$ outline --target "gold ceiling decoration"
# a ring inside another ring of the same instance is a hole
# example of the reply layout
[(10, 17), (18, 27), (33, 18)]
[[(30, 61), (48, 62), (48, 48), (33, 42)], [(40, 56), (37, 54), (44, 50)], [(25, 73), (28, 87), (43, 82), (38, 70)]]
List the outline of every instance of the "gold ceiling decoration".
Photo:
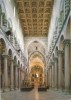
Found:
[(17, 8), (18, 8), (18, 12), (20, 20), (23, 30), (24, 36), (28, 37), (29, 36), (35, 36), (33, 37), (40, 36), (44, 36), (44, 37), (48, 35), (49, 24), (50, 22), (52, 8), (53, 2), (53, 0), (16, 0)]

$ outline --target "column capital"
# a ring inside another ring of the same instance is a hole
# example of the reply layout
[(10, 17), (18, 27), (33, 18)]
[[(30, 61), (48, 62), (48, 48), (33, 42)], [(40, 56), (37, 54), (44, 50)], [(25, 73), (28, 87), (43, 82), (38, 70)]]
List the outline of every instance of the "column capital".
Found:
[(18, 63), (17, 65), (14, 61), (14, 66), (17, 67), (18, 67)]
[(17, 68), (20, 70), (20, 67)]
[(13, 61), (14, 65), (17, 66), (18, 66), (18, 65), (14, 59)]
[(2, 54), (3, 57), (8, 57), (8, 55), (6, 54)]
[(54, 61), (57, 61), (59, 59), (56, 57), (54, 57)]
[(64, 42), (64, 46), (69, 46), (70, 44), (70, 39), (65, 39)]
[(20, 69), (20, 66), (18, 64), (18, 69)]
[(62, 50), (58, 50), (58, 55), (63, 55), (64, 53), (64, 51)]
[(47, 72), (50, 70), (50, 67), (48, 67)]
[(49, 63), (49, 68), (52, 68), (52, 65), (54, 65), (54, 61), (52, 59)]
[(54, 65), (54, 61), (53, 62), (52, 60), (51, 65)]
[(15, 65), (18, 69), (18, 65), (16, 64)]
[(14, 61), (11, 57), (11, 61), (14, 62)]
[(50, 63), (48, 68), (51, 68), (51, 64)]
[(49, 62), (48, 65), (49, 66), (52, 64)]
[(10, 60), (10, 61), (14, 62), (14, 59), (13, 61), (12, 56), (8, 55), (8, 57)]

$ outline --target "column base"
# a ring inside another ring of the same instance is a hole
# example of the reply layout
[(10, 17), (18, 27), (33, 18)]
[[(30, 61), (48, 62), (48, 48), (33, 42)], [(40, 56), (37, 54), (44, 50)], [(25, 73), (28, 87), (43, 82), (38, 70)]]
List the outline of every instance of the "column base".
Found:
[(15, 90), (18, 90), (18, 88), (15, 88)]
[(62, 92), (62, 89), (58, 89), (59, 92)]
[(2, 91), (6, 92), (9, 92), (10, 90), (11, 89), (7, 88)]
[(12, 91), (16, 89), (12, 88), (10, 90)]
[(56, 91), (59, 89), (55, 88), (55, 92)]
[(70, 92), (70, 89), (64, 89), (64, 92)]
[(4, 92), (3, 91), (3, 89), (0, 89), (0, 93)]

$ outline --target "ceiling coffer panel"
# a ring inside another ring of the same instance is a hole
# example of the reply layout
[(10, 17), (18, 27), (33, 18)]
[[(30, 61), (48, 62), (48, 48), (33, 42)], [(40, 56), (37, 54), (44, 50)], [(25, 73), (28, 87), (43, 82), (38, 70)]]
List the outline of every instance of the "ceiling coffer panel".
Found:
[(16, 0), (17, 7), (19, 16), (23, 31), (24, 36), (27, 37), (44, 37), (48, 36), (48, 32), (51, 16), (52, 8), (53, 4), (53, 0)]

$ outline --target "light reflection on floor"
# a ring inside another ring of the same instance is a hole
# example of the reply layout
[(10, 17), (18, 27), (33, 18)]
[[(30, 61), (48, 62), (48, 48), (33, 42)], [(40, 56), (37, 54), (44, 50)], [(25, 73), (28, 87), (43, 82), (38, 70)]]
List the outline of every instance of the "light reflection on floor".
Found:
[(71, 100), (71, 94), (61, 92), (57, 91), (47, 90), (47, 92), (43, 91), (45, 92), (38, 92), (38, 89), (36, 88), (31, 91), (29, 92), (13, 91), (11, 92), (2, 93), (2, 99), (0, 100)]
[(37, 91), (38, 91), (36, 87), (35, 90), (35, 100), (39, 100), (39, 96)]

